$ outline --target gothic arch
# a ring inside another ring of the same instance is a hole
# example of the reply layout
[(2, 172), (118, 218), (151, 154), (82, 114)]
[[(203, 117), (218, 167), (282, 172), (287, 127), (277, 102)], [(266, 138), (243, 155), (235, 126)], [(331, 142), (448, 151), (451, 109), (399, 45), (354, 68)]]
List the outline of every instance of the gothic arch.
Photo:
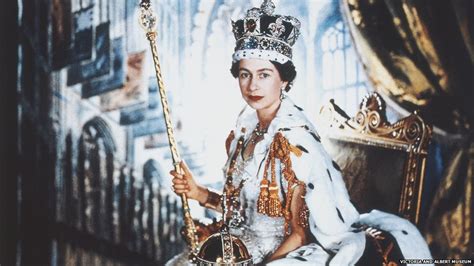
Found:
[(95, 138), (99, 138), (103, 139), (105, 148), (107, 154), (113, 154), (116, 150), (116, 145), (113, 136), (112, 136), (110, 128), (105, 120), (100, 117), (96, 116), (90, 120), (85, 123), (83, 127), (81, 137), (84, 136), (84, 132), (91, 137)]
[(79, 227), (91, 233), (97, 234), (106, 239), (113, 239), (115, 231), (113, 223), (113, 216), (114, 208), (113, 204), (114, 194), (114, 174), (115, 166), (114, 159), (114, 154), (116, 150), (116, 145), (107, 122), (100, 117), (96, 116), (84, 124), (78, 144), (78, 161), (77, 170), (79, 199), (79, 216), (78, 223)]
[(162, 169), (160, 165), (156, 160), (152, 159), (149, 160), (145, 162), (143, 169), (143, 174), (145, 183), (151, 183), (156, 182), (161, 186), (163, 183), (162, 177), (161, 173), (163, 173)]
[[(234, 37), (231, 31), (231, 19), (235, 19), (235, 15), (238, 14), (237, 17), (241, 17), (245, 11), (250, 7), (249, 3), (243, 5), (241, 1), (232, 1), (216, 0), (213, 5), (208, 17), (206, 20), (206, 25), (204, 34), (203, 45), (201, 52), (203, 60), (207, 58), (212, 52), (212, 47), (211, 38), (215, 35), (217, 30), (222, 30), (228, 34), (221, 35), (219, 36), (224, 36), (226, 42), (222, 44), (234, 43)], [(206, 66), (202, 68), (202, 74), (204, 77), (208, 74), (206, 70), (208, 69)], [(228, 56), (229, 59), (228, 68), (230, 68), (230, 63), (231, 53)], [(227, 42), (230, 38), (231, 42)], [(227, 29), (224, 25), (228, 26)], [(219, 25), (221, 22), (223, 25)]]
[(351, 37), (348, 29), (340, 11), (339, 1), (332, 0), (320, 11), (319, 21), (316, 25), (316, 33), (313, 41), (316, 56), (314, 60), (315, 68), (315, 84), (322, 101), (325, 102), (334, 97), (338, 103), (346, 112), (351, 113), (356, 112), (358, 105), (361, 100), (369, 90), (369, 86), (367, 86), (365, 74), (353, 47)]

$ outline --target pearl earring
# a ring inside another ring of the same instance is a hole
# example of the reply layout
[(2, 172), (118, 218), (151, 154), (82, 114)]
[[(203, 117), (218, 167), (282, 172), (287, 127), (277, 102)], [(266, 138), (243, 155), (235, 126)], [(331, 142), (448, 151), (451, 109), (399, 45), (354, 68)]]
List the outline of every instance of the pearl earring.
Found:
[(282, 101), (285, 97), (285, 95), (283, 91), (283, 86), (280, 92), (280, 101)]

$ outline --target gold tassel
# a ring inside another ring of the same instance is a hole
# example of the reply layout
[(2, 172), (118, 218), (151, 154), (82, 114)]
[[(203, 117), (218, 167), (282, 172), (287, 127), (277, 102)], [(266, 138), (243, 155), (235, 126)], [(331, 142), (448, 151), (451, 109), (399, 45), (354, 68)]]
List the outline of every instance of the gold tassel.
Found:
[(268, 198), (269, 192), (269, 188), (268, 183), (269, 183), (268, 179), (264, 178), (263, 178), (260, 185), (260, 191), (259, 196), (257, 202), (257, 209), (258, 213), (267, 214), (268, 212), (268, 203), (269, 199)]
[(289, 147), (290, 151), (292, 152), (298, 157), (302, 156), (302, 152), (301, 149), (300, 149), (296, 146), (290, 144)]
[[(283, 211), (283, 205), (279, 196), (279, 187), (276, 181), (275, 160), (276, 158), (280, 159), (282, 164), (284, 165), (283, 174), (285, 178), (291, 183), (294, 181), (291, 174), (293, 173), (289, 156), (290, 152), (293, 148), (298, 157), (298, 151), (301, 155), (301, 150), (294, 146), (292, 148), (284, 136), (279, 131), (275, 136), (269, 150), (269, 154), (265, 164), (264, 175), (260, 185), (260, 192), (257, 203), (257, 212), (273, 217), (280, 217), (284, 216)], [(268, 179), (268, 175), (269, 169), (271, 174), (271, 184)], [(291, 197), (289, 202), (287, 202), (289, 208)], [(289, 213), (289, 210), (284, 210), (288, 213)], [(285, 215), (286, 220), (288, 215)]]
[(268, 212), (268, 216), (274, 217), (278, 217), (282, 216), (282, 204), (279, 198), (278, 192), (279, 188), (276, 182), (273, 180), (269, 188), (269, 193)]
[(269, 194), (268, 211), (268, 215), (272, 217), (278, 217), (282, 216), (282, 204), (280, 201), (278, 191), (280, 190), (276, 181), (275, 160), (275, 159), (274, 155), (272, 159), (271, 157), (271, 183), (269, 189)]

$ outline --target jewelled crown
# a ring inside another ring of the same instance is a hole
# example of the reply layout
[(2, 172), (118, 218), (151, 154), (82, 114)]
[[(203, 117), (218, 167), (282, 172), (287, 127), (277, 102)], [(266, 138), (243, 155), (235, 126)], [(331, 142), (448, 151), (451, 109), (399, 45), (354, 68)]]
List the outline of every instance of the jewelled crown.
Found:
[(233, 57), (233, 62), (247, 58), (253, 58), (270, 60), (278, 62), (282, 64), (292, 60), (292, 46), (296, 41), (300, 33), (300, 24), (299, 20), (291, 16), (273, 15), (275, 7), (274, 3), (270, 0), (264, 0), (260, 8), (255, 7), (248, 10), (246, 16), (242, 19), (236, 21), (232, 21), (233, 32), (236, 40), (236, 45)]

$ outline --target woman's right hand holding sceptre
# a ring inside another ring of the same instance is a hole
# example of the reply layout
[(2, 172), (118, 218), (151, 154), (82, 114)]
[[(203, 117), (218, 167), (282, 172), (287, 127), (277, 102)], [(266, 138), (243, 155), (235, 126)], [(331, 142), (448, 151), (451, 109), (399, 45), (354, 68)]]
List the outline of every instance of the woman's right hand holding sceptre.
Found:
[(221, 210), (220, 205), (218, 201), (220, 201), (220, 197), (217, 193), (209, 191), (209, 189), (196, 183), (194, 179), (193, 175), (184, 161), (180, 161), (180, 167), (182, 170), (182, 175), (174, 170), (170, 171), (170, 173), (173, 177), (172, 182), (173, 183), (172, 187), (174, 192), (178, 195), (185, 193), (188, 198), (191, 199), (197, 200), (201, 206), (211, 208), (217, 210)]
[(193, 175), (184, 161), (180, 161), (180, 167), (182, 170), (182, 175), (174, 170), (170, 171), (170, 173), (173, 177), (172, 182), (173, 183), (172, 187), (174, 192), (178, 195), (185, 193), (188, 198), (191, 199), (197, 200), (199, 203), (204, 204), (207, 198), (207, 189), (204, 187), (197, 184), (194, 179)]

